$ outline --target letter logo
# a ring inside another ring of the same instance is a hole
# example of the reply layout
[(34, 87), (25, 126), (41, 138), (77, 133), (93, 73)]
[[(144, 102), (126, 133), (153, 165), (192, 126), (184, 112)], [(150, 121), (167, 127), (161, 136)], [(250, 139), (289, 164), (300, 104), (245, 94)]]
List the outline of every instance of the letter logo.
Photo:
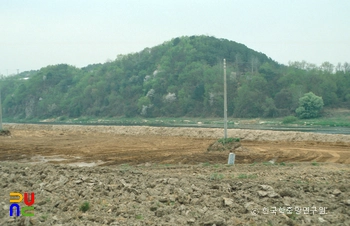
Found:
[(24, 194), (24, 203), (28, 206), (30, 206), (34, 204), (35, 198), (35, 194), (33, 193), (29, 193), (31, 194), (30, 203), (28, 200), (28, 194), (26, 191)]
[(18, 204), (14, 203), (15, 204), (11, 204), (10, 209), (10, 216), (13, 216), (13, 207), (16, 207), (16, 216), (20, 216), (20, 206)]
[[(34, 216), (34, 207), (32, 206), (25, 206), (27, 207), (22, 207), (21, 210), (21, 214), (24, 216)], [(27, 212), (29, 213), (25, 212), (28, 210), (33, 210), (33, 212)]]
[(23, 198), (22, 194), (18, 193), (10, 193), (10, 196), (14, 196), (19, 196), (19, 199), (17, 200), (11, 199), (11, 197), (10, 197), (10, 201), (11, 203), (15, 202), (13, 203), (18, 203), (22, 201), (23, 199)]

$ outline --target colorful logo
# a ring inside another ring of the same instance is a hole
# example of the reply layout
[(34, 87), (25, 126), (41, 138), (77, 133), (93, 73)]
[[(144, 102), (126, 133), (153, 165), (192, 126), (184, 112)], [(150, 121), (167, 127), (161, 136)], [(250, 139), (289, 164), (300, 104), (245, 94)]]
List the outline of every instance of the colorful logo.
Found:
[[(10, 195), (10, 203), (14, 203), (12, 204), (11, 205), (9, 211), (10, 216), (13, 216), (14, 208), (16, 209), (16, 216), (21, 216), (19, 215), (26, 216), (34, 216), (34, 208), (32, 205), (34, 204), (35, 200), (35, 196), (34, 192), (30, 193), (30, 201), (28, 198), (28, 194), (26, 191), (24, 194), (24, 202), (26, 206), (21, 208), (18, 203), (20, 203), (23, 199), (23, 197), (21, 193), (11, 192)], [(18, 196), (18, 199), (12, 199), (13, 196)]]

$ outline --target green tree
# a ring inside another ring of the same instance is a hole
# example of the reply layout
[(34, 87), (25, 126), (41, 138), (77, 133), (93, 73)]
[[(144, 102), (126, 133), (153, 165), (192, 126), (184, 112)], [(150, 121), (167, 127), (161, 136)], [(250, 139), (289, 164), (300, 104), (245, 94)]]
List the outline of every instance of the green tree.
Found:
[(299, 99), (299, 106), (296, 110), (297, 116), (300, 118), (314, 118), (319, 116), (320, 111), (323, 107), (324, 104), (323, 101), (322, 97), (316, 96), (314, 93), (310, 92), (305, 94), (304, 95), (304, 96)]
[(247, 117), (249, 118), (262, 116), (264, 112), (263, 105), (262, 105), (265, 101), (265, 96), (261, 95), (261, 93), (257, 92), (247, 85), (244, 85), (238, 89), (237, 98), (236, 96), (235, 101), (234, 116), (237, 117)]

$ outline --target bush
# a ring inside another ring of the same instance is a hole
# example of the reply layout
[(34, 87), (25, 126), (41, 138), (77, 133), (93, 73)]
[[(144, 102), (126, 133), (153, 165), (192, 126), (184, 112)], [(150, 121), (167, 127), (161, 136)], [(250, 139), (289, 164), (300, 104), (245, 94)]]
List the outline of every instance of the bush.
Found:
[(87, 202), (85, 202), (80, 206), (80, 210), (83, 212), (85, 212), (89, 210), (90, 206), (89, 207), (89, 202), (85, 201)]
[(285, 124), (293, 123), (294, 122), (298, 120), (298, 118), (294, 116), (288, 116), (284, 118), (283, 119), (282, 123)]
[(225, 138), (227, 139), (223, 138), (219, 139), (218, 142), (223, 144), (228, 143), (236, 142), (240, 142), (240, 138), (235, 138), (229, 137), (231, 138)]
[(67, 120), (67, 116), (60, 116), (59, 119), (59, 121), (63, 121)]
[(1, 131), (0, 129), (0, 136), (11, 136), (11, 132), (10, 131), (6, 129), (2, 129)]
[(297, 116), (302, 119), (315, 118), (319, 116), (319, 113), (323, 106), (324, 105), (322, 97), (316, 96), (314, 93), (310, 92), (305, 94), (304, 95), (304, 96), (299, 99), (299, 106), (296, 110)]

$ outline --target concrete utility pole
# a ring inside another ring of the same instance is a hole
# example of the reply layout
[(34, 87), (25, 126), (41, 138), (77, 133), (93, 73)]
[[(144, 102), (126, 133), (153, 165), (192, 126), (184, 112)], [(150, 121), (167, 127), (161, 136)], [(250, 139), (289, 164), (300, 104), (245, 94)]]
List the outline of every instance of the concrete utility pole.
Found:
[(224, 68), (224, 138), (227, 139), (227, 90), (226, 73), (226, 61), (224, 58), (223, 62)]

